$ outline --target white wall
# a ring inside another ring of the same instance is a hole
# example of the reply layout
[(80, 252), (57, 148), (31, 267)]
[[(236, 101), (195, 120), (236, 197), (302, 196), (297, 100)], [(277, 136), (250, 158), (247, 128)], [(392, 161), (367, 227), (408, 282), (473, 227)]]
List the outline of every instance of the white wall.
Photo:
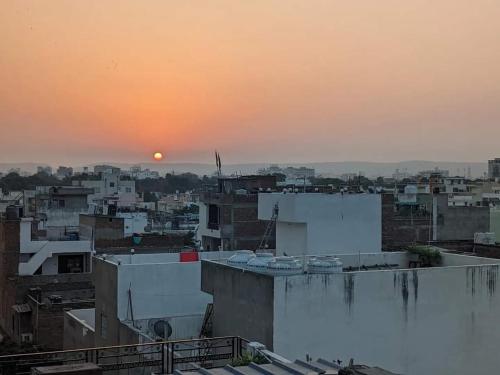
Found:
[(145, 233), (145, 228), (148, 223), (148, 214), (145, 212), (118, 212), (116, 216), (124, 219), (124, 233), (125, 237), (130, 236), (134, 233)]
[[(304, 194), (261, 193), (259, 197), (259, 219), (267, 220), (271, 217), (273, 208), (277, 201), (279, 207), (278, 222), (276, 230), (276, 246), (278, 255), (284, 252), (290, 255), (299, 255), (305, 250), (306, 254), (328, 253), (332, 254), (355, 253), (361, 252), (368, 253), (381, 252), (382, 230), (381, 196), (374, 194), (318, 194), (308, 193)], [(302, 225), (282, 225), (286, 223), (299, 224), (306, 224), (306, 231)], [(298, 249), (304, 242), (308, 244), (305, 249)]]
[(130, 313), (127, 314), (129, 300), (128, 293), (129, 287), (131, 291), (134, 319), (144, 319), (196, 315), (203, 314), (208, 303), (212, 303), (212, 297), (205, 293), (201, 292), (201, 262), (191, 262), (189, 263), (145, 264), (122, 265), (118, 266), (118, 304), (117, 316), (121, 320), (130, 319)]
[(199, 204), (199, 225), (197, 233), (197, 240), (201, 241), (202, 237), (205, 236), (211, 237), (220, 238), (220, 230), (216, 230), (210, 229), (207, 228), (208, 220), (208, 205), (205, 204), (201, 202)]
[(389, 271), (371, 271), (324, 275), (276, 277), (274, 288), (274, 351), (288, 358), (305, 358), (307, 353), (314, 358), (342, 359), (345, 363), (351, 358), (367, 364), (380, 366), (394, 372), (409, 375), (431, 374), (450, 375), (482, 374), (497, 373), (499, 364), (497, 347), (500, 340), (498, 321), (500, 314), (500, 287), (498, 283), (499, 265), (472, 266)]

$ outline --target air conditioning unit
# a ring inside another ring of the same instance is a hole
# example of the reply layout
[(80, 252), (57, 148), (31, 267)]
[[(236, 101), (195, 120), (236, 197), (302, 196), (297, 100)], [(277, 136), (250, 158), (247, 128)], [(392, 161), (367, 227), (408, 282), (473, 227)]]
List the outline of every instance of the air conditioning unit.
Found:
[(21, 342), (24, 343), (32, 343), (33, 341), (33, 334), (31, 333), (23, 333), (25, 334), (21, 334)]

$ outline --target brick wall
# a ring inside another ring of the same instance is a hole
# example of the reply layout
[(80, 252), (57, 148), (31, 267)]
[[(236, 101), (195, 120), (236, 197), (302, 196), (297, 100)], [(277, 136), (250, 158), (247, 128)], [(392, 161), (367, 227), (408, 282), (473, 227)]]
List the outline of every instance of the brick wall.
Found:
[(388, 251), (401, 249), (402, 246), (407, 246), (419, 242), (428, 241), (429, 236), (430, 220), (430, 216), (422, 217), (410, 217), (406, 215), (402, 216), (395, 209), (394, 196), (391, 194), (382, 194), (382, 249)]

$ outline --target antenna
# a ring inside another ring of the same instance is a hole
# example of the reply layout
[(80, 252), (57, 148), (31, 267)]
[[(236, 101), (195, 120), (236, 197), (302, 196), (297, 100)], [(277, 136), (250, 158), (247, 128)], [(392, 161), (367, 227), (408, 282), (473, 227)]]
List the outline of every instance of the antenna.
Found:
[(217, 170), (217, 175), (220, 177), (222, 175), (221, 170), (221, 161), (220, 154), (215, 149), (215, 158)]

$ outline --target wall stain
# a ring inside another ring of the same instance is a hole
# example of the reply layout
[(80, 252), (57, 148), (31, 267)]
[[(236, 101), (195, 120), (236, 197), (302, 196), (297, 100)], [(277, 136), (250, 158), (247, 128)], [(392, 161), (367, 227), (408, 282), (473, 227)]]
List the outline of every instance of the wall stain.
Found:
[(354, 301), (354, 274), (352, 273), (348, 273), (344, 275), (344, 303), (348, 306), (348, 310), (350, 314), (351, 313), (352, 305)]
[(412, 272), (412, 276), (413, 292), (415, 305), (417, 304), (418, 296), (418, 289), (419, 285), (418, 272), (417, 270), (413, 270)]
[(498, 280), (499, 265), (492, 265), (490, 266), (470, 266), (466, 268), (466, 290), (470, 292), (473, 297), (475, 296), (477, 292), (484, 292), (484, 287), (486, 287), (486, 291), (491, 298), (496, 292)]
[(405, 320), (407, 321), (408, 317), (408, 298), (409, 294), (408, 287), (408, 272), (403, 272), (401, 275), (401, 293), (403, 300), (403, 308), (405, 316)]
[(494, 265), (487, 268), (487, 284), (489, 296), (491, 297), (495, 294), (498, 277), (498, 273), (499, 267), (498, 265)]

